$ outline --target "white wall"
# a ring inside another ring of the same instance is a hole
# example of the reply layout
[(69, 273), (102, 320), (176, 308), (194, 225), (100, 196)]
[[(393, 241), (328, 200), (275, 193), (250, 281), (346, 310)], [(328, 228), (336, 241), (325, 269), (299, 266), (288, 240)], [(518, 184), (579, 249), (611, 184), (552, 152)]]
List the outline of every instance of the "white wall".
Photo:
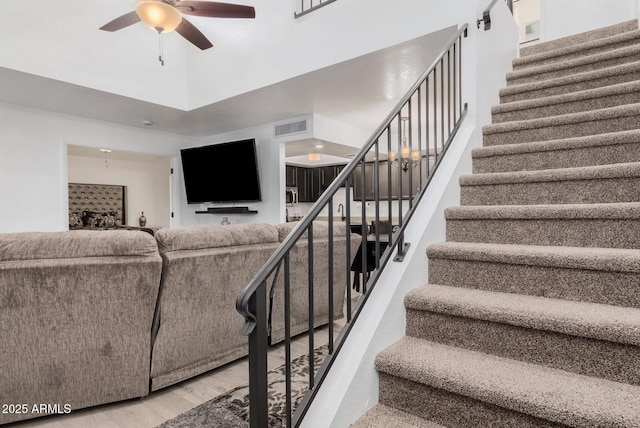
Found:
[[(277, 224), (285, 221), (284, 200), (285, 167), (284, 156), (284, 146), (277, 142), (273, 141), (273, 124), (214, 136), (200, 140), (197, 144), (192, 144), (191, 147), (234, 141), (252, 138), (256, 139), (256, 145), (262, 201), (253, 203), (197, 204), (187, 204), (183, 190), (184, 182), (180, 166), (180, 162), (176, 162), (177, 170), (174, 166), (173, 187), (180, 190), (180, 225), (209, 224), (219, 224), (225, 216), (231, 224), (248, 223), (262, 223)], [(195, 214), (195, 211), (204, 211), (210, 206), (235, 206), (247, 206), (252, 210), (257, 210), (259, 214)], [(231, 178), (228, 183), (221, 183), (221, 185), (234, 186)], [(243, 162), (240, 160), (225, 160), (229, 162)]]
[(4, 8), (0, 14), (0, 66), (146, 101), (181, 108), (187, 108), (187, 55), (200, 53), (176, 33), (163, 36), (165, 65), (161, 67), (158, 61), (159, 45), (159, 36), (143, 24), (131, 26), (113, 33), (97, 30), (100, 26), (117, 17), (134, 9), (136, 1), (126, 0), (90, 3), (84, 0), (67, 0), (60, 2), (34, 0), (34, 3), (16, 2), (9, 8)]
[[(514, 4), (514, 17), (519, 29), (519, 43), (528, 42), (526, 41), (533, 42), (536, 38), (540, 39), (540, 34), (538, 30), (537, 38), (536, 36), (526, 34), (526, 26), (538, 22), (538, 27), (540, 24), (541, 4), (541, 0), (520, 0)], [(536, 43), (540, 40), (536, 40), (535, 43)]]
[(123, 126), (4, 104), (0, 104), (0, 189), (2, 204), (0, 211), (0, 232), (43, 231), (68, 230), (67, 144), (154, 154), (164, 156), (175, 156), (179, 148), (193, 143), (187, 137)]
[[(0, 232), (39, 231), (63, 230), (68, 228), (66, 179), (66, 151), (60, 136), (51, 136), (45, 127), (27, 117), (0, 106), (0, 197), (2, 209), (0, 209)], [(21, 128), (30, 128), (27, 135)]]
[[(0, 13), (0, 66), (142, 100), (186, 110), (193, 109), (414, 38), (455, 24), (457, 11), (468, 3), (463, 0), (447, 0), (454, 8), (441, 8), (442, 0), (370, 0), (364, 3), (352, 0), (341, 0), (300, 19), (294, 19), (294, 1), (248, 0), (242, 3), (256, 7), (256, 19), (215, 19), (193, 16), (188, 18), (215, 46), (202, 52), (174, 32), (163, 36), (165, 66), (159, 66), (159, 36), (142, 24), (136, 24), (115, 32), (99, 31), (99, 27), (111, 19), (133, 10), (134, 0), (109, 1), (89, 3), (83, 0), (66, 0), (60, 3), (42, 0), (28, 2), (14, 2)], [(436, 14), (439, 19), (428, 19)]]
[(293, 18), (293, 1), (281, 1), (257, 0), (253, 2), (256, 9), (256, 21), (244, 23), (226, 19), (216, 22), (215, 40), (217, 44), (212, 55), (190, 55), (189, 80), (189, 98), (191, 108), (196, 108), (214, 101), (262, 87), (424, 35), (458, 23), (459, 11), (468, 8), (466, 0), (446, 0), (447, 7), (442, 7), (442, 0), (370, 0), (364, 3), (352, 0), (338, 1), (302, 18)]
[(541, 0), (541, 41), (546, 41), (571, 35), (638, 18), (638, 0)]
[(159, 157), (142, 161), (113, 159), (106, 155), (101, 158), (95, 157), (68, 155), (68, 180), (73, 183), (77, 183), (126, 185), (126, 224), (132, 226), (139, 226), (138, 219), (143, 211), (147, 221), (146, 225), (152, 227), (170, 227), (170, 157)]

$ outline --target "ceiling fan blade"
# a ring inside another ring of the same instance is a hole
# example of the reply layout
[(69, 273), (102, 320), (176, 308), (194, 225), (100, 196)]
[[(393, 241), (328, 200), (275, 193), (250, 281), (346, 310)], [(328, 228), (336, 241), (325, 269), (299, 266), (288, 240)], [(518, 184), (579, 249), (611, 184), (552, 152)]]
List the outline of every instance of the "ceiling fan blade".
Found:
[(99, 28), (101, 30), (113, 32), (121, 29), (136, 23), (140, 21), (139, 17), (135, 11), (132, 11), (115, 19)]
[(184, 17), (183, 18), (181, 24), (177, 27), (175, 31), (181, 35), (187, 40), (202, 50), (205, 50), (209, 48), (213, 47), (212, 43), (191, 23)]
[(207, 17), (234, 18), (255, 18), (255, 9), (250, 6), (232, 4), (216, 2), (196, 1), (184, 0), (186, 1), (177, 1), (175, 7), (184, 14)]

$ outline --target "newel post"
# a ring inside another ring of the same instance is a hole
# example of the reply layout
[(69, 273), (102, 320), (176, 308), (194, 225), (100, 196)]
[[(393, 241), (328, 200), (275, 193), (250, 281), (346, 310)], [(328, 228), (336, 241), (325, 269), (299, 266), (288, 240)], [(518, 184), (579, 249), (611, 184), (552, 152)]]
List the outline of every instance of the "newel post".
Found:
[(263, 283), (256, 291), (250, 300), (249, 305), (250, 312), (255, 314), (256, 320), (255, 326), (249, 335), (249, 376), (250, 428), (266, 428), (268, 424), (267, 368), (267, 348), (268, 344), (267, 331), (266, 283)]

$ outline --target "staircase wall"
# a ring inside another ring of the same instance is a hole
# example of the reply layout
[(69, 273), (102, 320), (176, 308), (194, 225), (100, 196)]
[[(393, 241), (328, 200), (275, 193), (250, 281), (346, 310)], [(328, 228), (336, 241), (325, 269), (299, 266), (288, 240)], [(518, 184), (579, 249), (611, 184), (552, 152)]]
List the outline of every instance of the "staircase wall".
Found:
[(403, 336), (405, 327), (405, 310), (402, 297), (411, 289), (424, 283), (427, 269), (425, 255), (427, 246), (445, 239), (444, 208), (459, 204), (459, 177), (471, 171), (471, 150), (482, 145), (481, 127), (491, 122), (490, 106), (498, 103), (498, 90), (505, 85), (504, 76), (511, 66), (511, 60), (516, 56), (518, 35), (515, 24), (504, 2), (499, 2), (492, 13), (492, 30), (488, 32), (476, 28), (475, 21), (487, 4), (485, 0), (475, 2), (476, 8), (460, 14), (459, 24), (469, 23), (468, 37), (463, 40), (463, 102), (469, 103), (469, 111), (460, 130), (422, 200), (427, 202), (420, 205), (405, 233), (406, 241), (412, 244), (403, 263), (389, 261), (365, 307), (300, 427), (344, 427), (357, 420), (360, 415), (378, 402), (378, 375), (374, 368), (373, 362), (376, 354)]

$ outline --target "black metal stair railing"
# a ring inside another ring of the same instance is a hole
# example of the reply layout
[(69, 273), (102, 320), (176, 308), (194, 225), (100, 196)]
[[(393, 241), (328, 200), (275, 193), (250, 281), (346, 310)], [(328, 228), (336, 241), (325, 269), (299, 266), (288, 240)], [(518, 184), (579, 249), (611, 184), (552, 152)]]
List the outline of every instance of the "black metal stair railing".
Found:
[[(288, 427), (297, 427), (301, 422), (392, 253), (396, 252), (395, 260), (401, 261), (410, 244), (404, 240), (405, 229), (466, 114), (467, 106), (463, 101), (462, 82), (463, 40), (467, 35), (467, 24), (459, 29), (433, 63), (411, 88), (350, 162), (324, 192), (310, 210), (294, 228), (237, 299), (236, 308), (246, 319), (242, 334), (249, 336), (250, 427), (268, 427), (270, 414), (267, 387), (267, 356), (273, 303), (266, 297), (272, 295), (273, 287), (282, 287), (284, 314), (285, 405), (283, 414), (277, 416)], [(309, 358), (308, 377), (305, 395), (300, 400), (292, 396), (292, 311), (300, 310), (292, 301), (292, 290), (302, 290), (309, 296), (305, 304), (308, 317), (307, 331), (298, 336), (308, 341), (308, 355), (312, 357), (316, 341), (314, 333), (318, 325), (327, 325), (328, 355), (319, 367), (314, 366), (313, 358)], [(292, 280), (292, 254), (301, 248), (308, 253), (301, 258), (297, 252), (298, 262), (308, 263), (308, 277), (303, 284)], [(335, 293), (345, 293), (345, 323), (335, 339), (334, 330), (336, 308), (332, 307)], [(314, 229), (321, 224), (327, 231), (326, 253), (316, 254), (314, 247)], [(334, 216), (334, 199), (339, 190), (344, 193), (345, 208), (340, 218)], [(318, 297), (326, 297), (329, 303), (327, 318), (317, 321), (321, 310)], [(339, 240), (333, 236), (339, 227), (344, 233)], [(334, 260), (334, 254), (345, 254), (345, 260)], [(345, 271), (335, 272), (334, 267), (339, 265)], [(326, 217), (326, 223), (318, 221), (321, 216)], [(335, 281), (335, 277), (347, 278), (343, 281)], [(327, 264), (319, 266), (320, 259)], [(373, 231), (368, 221), (375, 226)]]
[(294, 17), (297, 18), (308, 14), (327, 5), (337, 0), (298, 0), (299, 4), (299, 10), (294, 12)]

